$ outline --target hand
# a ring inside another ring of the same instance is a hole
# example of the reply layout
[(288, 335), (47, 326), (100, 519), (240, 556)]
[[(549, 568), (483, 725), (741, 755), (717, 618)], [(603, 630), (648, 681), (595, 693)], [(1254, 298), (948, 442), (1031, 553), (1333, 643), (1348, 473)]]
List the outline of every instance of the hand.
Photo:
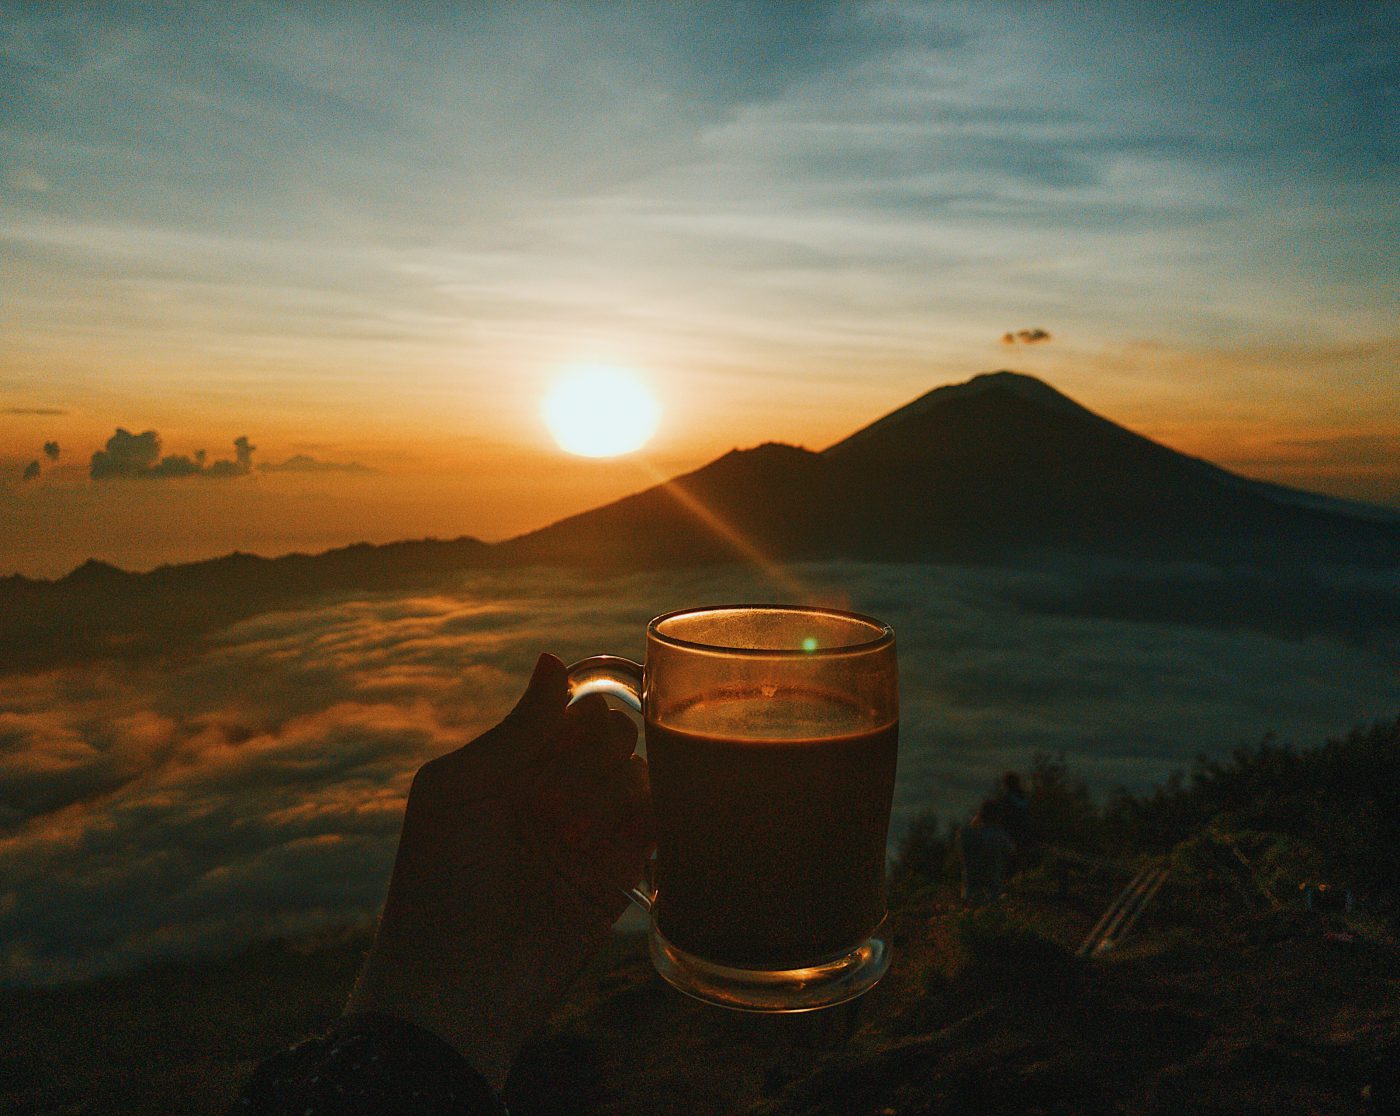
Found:
[(652, 843), (646, 763), (633, 753), (637, 731), (631, 719), (592, 694), (569, 707), (566, 668), (556, 657), (542, 654), (520, 702), (502, 723), (456, 751), (426, 763), (414, 778), (386, 904), (374, 943), (346, 1010), (386, 1012), (429, 1029), (451, 1043), (498, 1090), (524, 1038), (543, 1023), (569, 983), (606, 940), (627, 902), (621, 890), (639, 882)]

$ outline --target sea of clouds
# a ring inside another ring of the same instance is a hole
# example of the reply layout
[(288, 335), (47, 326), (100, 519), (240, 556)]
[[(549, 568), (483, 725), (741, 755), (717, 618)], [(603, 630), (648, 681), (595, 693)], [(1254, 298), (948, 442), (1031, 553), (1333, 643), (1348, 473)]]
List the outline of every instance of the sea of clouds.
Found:
[(371, 921), (384, 894), (409, 779), (419, 763), (469, 740), (511, 707), (540, 649), (571, 659), (606, 651), (641, 658), (645, 623), (653, 614), (692, 604), (798, 597), (875, 614), (896, 627), (901, 671), (901, 755), (892, 840), (921, 809), (958, 819), (975, 806), (1004, 768), (1025, 767), (1035, 751), (1061, 752), (1094, 789), (1144, 788), (1203, 753), (1219, 755), (1272, 731), (1303, 746), (1400, 711), (1395, 655), (1384, 643), (1074, 616), (1047, 606), (1069, 598), (1092, 572), (1015, 572), (927, 566), (829, 563), (795, 567), (778, 578), (726, 568), (600, 579), (543, 571), (475, 573), (431, 595), (366, 595), (253, 618), (218, 633), (196, 651), (0, 676), (0, 983), (50, 983), (122, 969), (163, 957), (227, 952), (258, 938), (301, 935)]

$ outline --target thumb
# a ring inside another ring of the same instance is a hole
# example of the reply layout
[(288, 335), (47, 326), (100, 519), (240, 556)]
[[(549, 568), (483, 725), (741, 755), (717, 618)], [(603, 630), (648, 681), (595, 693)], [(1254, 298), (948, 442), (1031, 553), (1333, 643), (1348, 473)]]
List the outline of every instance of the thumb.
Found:
[(520, 730), (536, 733), (552, 733), (560, 727), (568, 696), (567, 668), (559, 658), (549, 653), (544, 653), (539, 656), (525, 691), (503, 723)]
[(426, 765), (423, 770), (440, 769), (443, 778), (458, 779), (466, 776), (475, 784), (477, 791), (491, 792), (502, 789), (501, 780), (510, 778), (534, 764), (557, 737), (562, 726), (568, 695), (567, 667), (556, 656), (541, 654), (524, 693), (509, 714), (496, 726), (452, 752)]
[(487, 735), (511, 739), (515, 751), (536, 755), (557, 736), (564, 723), (564, 708), (568, 703), (568, 669), (555, 655), (541, 654), (519, 700), (499, 725)]

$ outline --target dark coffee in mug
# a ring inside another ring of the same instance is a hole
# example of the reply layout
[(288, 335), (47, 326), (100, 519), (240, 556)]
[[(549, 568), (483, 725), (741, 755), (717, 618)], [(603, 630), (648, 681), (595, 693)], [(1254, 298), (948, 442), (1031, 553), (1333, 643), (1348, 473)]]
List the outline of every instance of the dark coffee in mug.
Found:
[[(870, 936), (884, 918), (884, 862), (897, 755), (898, 723), (849, 732), (858, 719), (847, 705), (828, 695), (774, 692), (748, 698), (730, 692), (697, 701), (694, 716), (669, 719), (706, 724), (705, 710), (725, 705), (721, 731), (689, 731), (647, 722), (646, 743), (658, 835), (656, 920), (658, 931), (675, 946), (719, 964), (745, 968), (796, 968), (844, 954)], [(763, 705), (765, 715), (745, 729), (745, 705)]]
[(648, 947), (656, 971), (676, 988), (712, 1004), (745, 1011), (798, 1012), (830, 1007), (862, 995), (887, 972), (893, 953), (879, 930), (885, 916), (884, 875), (887, 829), (895, 781), (898, 728), (898, 677), (893, 630), (879, 620), (849, 612), (797, 604), (711, 605), (661, 615), (648, 623), (645, 665), (605, 654), (582, 660), (570, 668), (571, 694), (604, 693), (643, 713), (657, 843), (654, 887), (628, 889), (629, 896), (651, 916)]

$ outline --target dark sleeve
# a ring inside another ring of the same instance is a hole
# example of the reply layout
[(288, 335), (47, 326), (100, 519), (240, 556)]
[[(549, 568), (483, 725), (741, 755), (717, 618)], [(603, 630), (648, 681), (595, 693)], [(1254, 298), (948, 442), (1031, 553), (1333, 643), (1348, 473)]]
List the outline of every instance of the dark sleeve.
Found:
[(386, 1113), (411, 1112), (419, 1116), (502, 1116), (507, 1110), (486, 1082), (451, 1046), (431, 1032), (390, 1016), (359, 1012), (342, 1018), (326, 1035), (310, 1039), (261, 1063), (230, 1112), (230, 1116), (381, 1116)]

